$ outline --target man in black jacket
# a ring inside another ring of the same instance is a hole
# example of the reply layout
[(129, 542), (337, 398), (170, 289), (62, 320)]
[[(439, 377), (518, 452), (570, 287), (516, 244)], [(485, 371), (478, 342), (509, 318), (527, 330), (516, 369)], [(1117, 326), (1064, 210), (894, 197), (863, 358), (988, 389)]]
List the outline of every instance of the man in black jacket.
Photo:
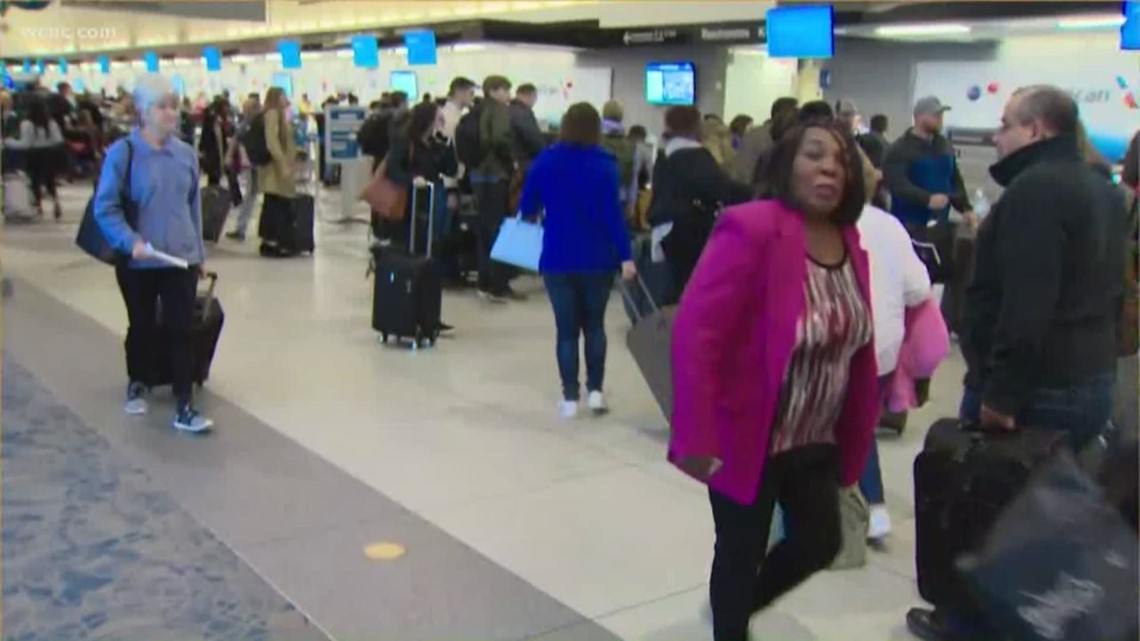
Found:
[(515, 159), (519, 166), (518, 170), (523, 177), (531, 163), (546, 146), (546, 141), (533, 110), (538, 98), (536, 86), (528, 83), (519, 86), (516, 90), (515, 96), (510, 105), (511, 142)]
[[(1122, 196), (1106, 177), (1082, 159), (1078, 146), (1078, 108), (1068, 92), (1052, 86), (1029, 86), (1015, 92), (1005, 107), (1000, 128), (994, 137), (1000, 159), (989, 172), (1006, 191), (982, 224), (977, 234), (975, 276), (967, 291), (961, 341), (968, 368), (960, 412), (963, 419), (998, 429), (1047, 429), (1067, 432), (1075, 449), (1099, 435), (1111, 416), (1116, 353), (1116, 326), (1123, 295), (1125, 216)], [(963, 625), (963, 613), (914, 609), (906, 616), (909, 629), (923, 639), (977, 638), (975, 626)]]

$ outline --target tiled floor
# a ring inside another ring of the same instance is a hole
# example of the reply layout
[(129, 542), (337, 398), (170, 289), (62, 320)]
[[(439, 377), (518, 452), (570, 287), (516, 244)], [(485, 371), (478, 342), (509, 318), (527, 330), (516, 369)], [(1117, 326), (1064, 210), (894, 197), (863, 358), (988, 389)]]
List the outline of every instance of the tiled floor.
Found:
[[(70, 244), (85, 192), (66, 190), (70, 223), (7, 227), (2, 252), (4, 270), (19, 278), (6, 315), (5, 338), (7, 352), (62, 395), (128, 455), (145, 461), (154, 477), (185, 483), (212, 469), (237, 485), (211, 484), (174, 494), (196, 518), (225, 524), (218, 536), (259, 569), (276, 571), (274, 585), (335, 636), (405, 632), (416, 625), (458, 638), (444, 605), (423, 595), (421, 609), (411, 613), (407, 592), (460, 587), (502, 623), (469, 619), (497, 638), (599, 639), (608, 631), (625, 640), (692, 641), (710, 637), (702, 612), (713, 535), (704, 493), (664, 464), (665, 425), (622, 342), (626, 322), (616, 295), (609, 316), (610, 351), (607, 385), (614, 411), (604, 419), (563, 423), (554, 416), (558, 387), (554, 358), (552, 317), (536, 280), (521, 283), (533, 296), (528, 303), (490, 308), (468, 294), (446, 294), (444, 315), (459, 331), (435, 349), (415, 353), (379, 345), (369, 326), (370, 298), (364, 228), (319, 222), (316, 256), (281, 261), (256, 258), (256, 246), (227, 243), (209, 250), (209, 267), (221, 273), (219, 292), (228, 317), (204, 403), (220, 420), (217, 436), (188, 442), (158, 428), (134, 435), (119, 413), (119, 349), (125, 316), (111, 273), (84, 257)], [(863, 570), (821, 574), (754, 623), (759, 639), (906, 638), (901, 617), (918, 599), (914, 586), (910, 465), (933, 418), (954, 413), (963, 366), (956, 355), (935, 378), (931, 405), (913, 414), (906, 434), (879, 442), (895, 533)], [(432, 557), (396, 583), (373, 575), (359, 545), (383, 536), (396, 537), (411, 557), (421, 550)], [(276, 500), (281, 510), (270, 523), (251, 502), (259, 495), (293, 491), (282, 479), (330, 474), (325, 467), (360, 483), (297, 489), (296, 501)], [(402, 527), (389, 506), (373, 517), (376, 497), (407, 509), (405, 518), (441, 529), (441, 539), (418, 526)], [(272, 432), (272, 450), (259, 449), (268, 438), (245, 432), (250, 421)], [(463, 556), (447, 540), (471, 547), (491, 568)], [(67, 337), (76, 332), (100, 342), (85, 348)], [(351, 594), (370, 581), (379, 581), (376, 594)], [(492, 604), (527, 594), (519, 585), (536, 592), (519, 603)], [(72, 344), (80, 352), (63, 357), (55, 352)], [(339, 196), (329, 193), (321, 206), (335, 207)], [(315, 514), (337, 522), (313, 525)], [(459, 575), (499, 577), (490, 583)]]

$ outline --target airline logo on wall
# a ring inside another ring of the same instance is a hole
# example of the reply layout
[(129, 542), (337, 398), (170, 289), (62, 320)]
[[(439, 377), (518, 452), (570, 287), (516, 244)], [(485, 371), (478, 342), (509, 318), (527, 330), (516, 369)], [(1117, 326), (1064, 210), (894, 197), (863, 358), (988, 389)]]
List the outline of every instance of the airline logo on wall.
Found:
[[(1131, 110), (1140, 109), (1136, 96), (1123, 76), (1117, 75), (1115, 79), (1115, 89), (1107, 86), (1097, 87), (1074, 87), (1066, 88), (1070, 93), (1074, 101), (1079, 105), (1100, 105), (1112, 103), (1118, 93), (1125, 107)], [(967, 99), (972, 102), (978, 101), (985, 95), (996, 96), (1001, 88), (999, 83), (991, 81), (983, 85), (971, 85), (967, 90)]]

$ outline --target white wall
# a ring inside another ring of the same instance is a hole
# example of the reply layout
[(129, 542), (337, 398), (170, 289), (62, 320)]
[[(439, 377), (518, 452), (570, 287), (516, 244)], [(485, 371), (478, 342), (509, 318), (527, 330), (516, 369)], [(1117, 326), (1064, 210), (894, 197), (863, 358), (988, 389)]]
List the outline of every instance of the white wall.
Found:
[(724, 114), (726, 123), (739, 114), (751, 115), (757, 125), (767, 120), (770, 114), (772, 102), (781, 97), (793, 96), (797, 69), (796, 60), (768, 58), (763, 48), (749, 47), (732, 48), (726, 72)]
[(575, 56), (579, 67), (608, 67), (613, 69), (613, 97), (621, 101), (625, 109), (625, 126), (642, 125), (654, 134), (662, 132), (664, 114), (667, 107), (648, 104), (645, 99), (645, 66), (647, 62), (690, 61), (694, 63), (696, 76), (696, 105), (702, 112), (724, 115), (725, 79), (728, 60), (728, 48), (724, 46), (695, 46), (661, 46), (581, 51)]
[[(853, 98), (865, 118), (876, 113), (886, 114), (891, 120), (891, 133), (897, 135), (910, 125), (912, 102), (921, 95), (937, 95), (954, 109), (945, 117), (949, 126), (994, 127), (998, 122), (1005, 97), (1017, 86), (1049, 82), (1078, 92), (1093, 92), (1106, 99), (1081, 103), (1082, 114), (1090, 132), (1100, 137), (1106, 149), (1113, 149), (1140, 125), (1140, 110), (1125, 107), (1124, 92), (1116, 85), (1116, 75), (1124, 76), (1135, 92), (1140, 86), (1140, 56), (1132, 52), (1119, 52), (1117, 36), (1110, 32), (1087, 32), (1076, 34), (1019, 36), (996, 43), (943, 44), (915, 44), (839, 38), (836, 45), (836, 56), (824, 66), (831, 70), (832, 86), (825, 90), (825, 98), (833, 102), (840, 98)], [(967, 92), (974, 84), (983, 87), (982, 96), (972, 101)], [(992, 94), (985, 90), (990, 83), (996, 83), (997, 91)]]

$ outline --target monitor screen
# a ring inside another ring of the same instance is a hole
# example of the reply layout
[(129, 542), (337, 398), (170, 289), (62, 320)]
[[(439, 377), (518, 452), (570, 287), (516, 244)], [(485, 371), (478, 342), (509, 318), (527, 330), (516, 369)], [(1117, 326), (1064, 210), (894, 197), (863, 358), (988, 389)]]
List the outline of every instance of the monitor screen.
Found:
[(398, 70), (390, 72), (390, 91), (403, 91), (414, 104), (418, 99), (417, 77), (415, 71)]
[(695, 105), (695, 69), (692, 62), (652, 62), (647, 64), (645, 75), (645, 89), (646, 101), (651, 104), (660, 105)]
[(271, 81), (271, 86), (276, 86), (281, 88), (286, 96), (291, 99), (293, 98), (293, 81), (291, 73), (287, 72), (274, 72)]
[(832, 58), (834, 51), (833, 14), (831, 5), (805, 5), (801, 6), (782, 6), (768, 9), (766, 15), (766, 28), (768, 56), (780, 58)]

